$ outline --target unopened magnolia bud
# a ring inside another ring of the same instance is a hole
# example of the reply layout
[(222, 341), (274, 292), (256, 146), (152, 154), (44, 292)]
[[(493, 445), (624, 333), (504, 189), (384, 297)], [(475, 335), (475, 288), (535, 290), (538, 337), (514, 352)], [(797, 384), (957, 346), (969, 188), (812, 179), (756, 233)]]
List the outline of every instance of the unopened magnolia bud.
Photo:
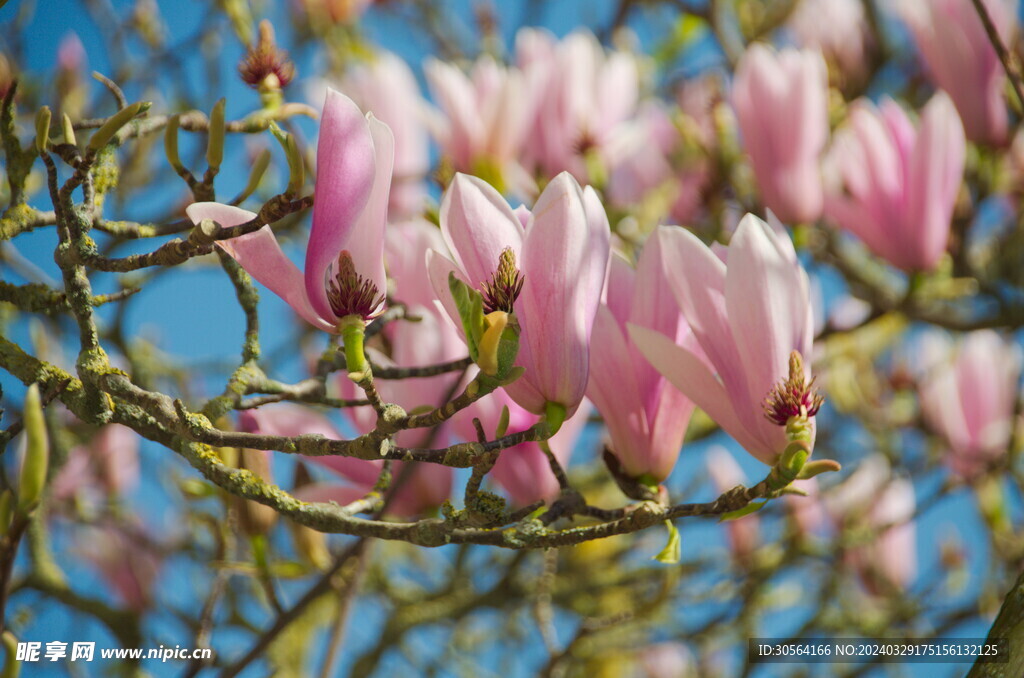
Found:
[(95, 154), (115, 136), (119, 130), (137, 116), (148, 111), (151, 106), (151, 102), (137, 102), (126, 107), (108, 119), (92, 136), (87, 147), (90, 153)]
[(62, 116), (63, 143), (71, 145), (77, 145), (76, 137), (72, 122), (69, 116), (65, 112)]
[(236, 204), (240, 203), (246, 199), (256, 191), (270, 162), (271, 154), (269, 150), (264, 147), (257, 156), (254, 162), (245, 188), (233, 202)]
[(21, 663), (17, 658), (17, 651), (18, 643), (16, 638), (9, 630), (5, 630), (0, 636), (0, 642), (4, 646), (5, 656), (2, 678), (19, 678)]
[(21, 513), (28, 514), (39, 504), (45, 484), (49, 458), (49, 446), (39, 391), (37, 384), (31, 384), (26, 395), (23, 415), (24, 423), (24, 431), (27, 438), (27, 444), (22, 466), (18, 491), (18, 508)]
[(37, 113), (35, 124), (36, 132), (36, 149), (39, 154), (43, 154), (47, 151), (49, 143), (49, 128), (51, 121), (51, 112), (48, 106), (43, 106)]
[(209, 121), (209, 133), (207, 149), (207, 163), (210, 170), (215, 173), (219, 170), (223, 157), (225, 138), (225, 110), (226, 100), (222, 98), (213, 105)]
[(165, 154), (170, 164), (175, 171), (180, 174), (184, 172), (184, 167), (180, 160), (178, 145), (178, 134), (180, 123), (180, 115), (173, 115), (168, 120), (165, 130), (164, 140)]

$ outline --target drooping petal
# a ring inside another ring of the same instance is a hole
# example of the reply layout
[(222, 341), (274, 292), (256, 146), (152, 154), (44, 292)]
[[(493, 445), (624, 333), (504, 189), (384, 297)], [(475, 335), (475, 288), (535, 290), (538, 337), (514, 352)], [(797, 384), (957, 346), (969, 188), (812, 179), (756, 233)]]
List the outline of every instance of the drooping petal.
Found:
[[(317, 172), (311, 234), (306, 256), (304, 276), (308, 295), (314, 310), (323, 318), (334, 318), (327, 296), (325, 280), (328, 269), (337, 259), (340, 252), (370, 234), (356, 233), (356, 226), (370, 198), (376, 175), (376, 154), (370, 128), (363, 114), (351, 99), (332, 89), (328, 89), (322, 116), (317, 151)], [(358, 269), (367, 264), (352, 257)]]
[(658, 332), (632, 325), (628, 325), (630, 337), (641, 352), (667, 379), (704, 411), (752, 455), (766, 464), (773, 464), (786, 443), (785, 435), (781, 427), (776, 427), (779, 433), (779, 440), (777, 445), (767, 445), (750, 433), (735, 411), (733, 402), (723, 385), (714, 377), (702, 361), (690, 351), (678, 346), (674, 342)]
[[(269, 226), (264, 226), (255, 232), (227, 240), (216, 241), (218, 245), (253, 277), (283, 299), (292, 309), (313, 326), (326, 331), (334, 331), (334, 324), (315, 312), (308, 298), (302, 272), (283, 252)], [(218, 203), (204, 202), (191, 204), (185, 209), (189, 217), (196, 225), (204, 219), (210, 219), (227, 228), (249, 222), (258, 215), (243, 209)]]

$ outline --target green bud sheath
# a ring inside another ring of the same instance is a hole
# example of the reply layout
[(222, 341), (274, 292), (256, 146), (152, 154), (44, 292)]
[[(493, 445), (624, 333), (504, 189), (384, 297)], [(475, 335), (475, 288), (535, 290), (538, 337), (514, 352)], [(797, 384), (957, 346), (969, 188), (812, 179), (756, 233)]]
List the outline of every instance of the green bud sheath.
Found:
[(545, 419), (548, 425), (550, 433), (549, 437), (555, 435), (561, 427), (566, 417), (566, 408), (560, 404), (548, 401), (545, 405)]
[(25, 400), (24, 415), (24, 428), (27, 439), (27, 446), (20, 477), (18, 504), (20, 513), (27, 514), (39, 504), (45, 484), (48, 464), (49, 448), (38, 385), (34, 384), (29, 387)]
[(39, 154), (44, 154), (47, 150), (49, 142), (49, 129), (51, 121), (51, 112), (49, 106), (43, 106), (37, 113), (35, 124), (36, 132), (36, 149)]
[(211, 111), (209, 123), (209, 133), (207, 151), (207, 165), (213, 173), (218, 172), (223, 159), (226, 128), (225, 121), (225, 110), (226, 100), (222, 98), (216, 102)]
[(94, 154), (111, 141), (118, 131), (137, 116), (149, 110), (152, 102), (137, 102), (126, 107), (108, 119), (92, 136), (87, 147), (89, 153)]
[(180, 115), (174, 115), (169, 118), (165, 131), (164, 140), (165, 154), (170, 164), (175, 171), (180, 174), (184, 171), (184, 167), (180, 159), (178, 147), (178, 134), (180, 123)]

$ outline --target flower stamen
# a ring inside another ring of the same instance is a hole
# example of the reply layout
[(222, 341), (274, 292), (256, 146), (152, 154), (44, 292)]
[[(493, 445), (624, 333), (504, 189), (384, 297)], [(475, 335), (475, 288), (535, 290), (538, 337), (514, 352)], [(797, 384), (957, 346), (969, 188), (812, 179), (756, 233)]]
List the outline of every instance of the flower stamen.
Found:
[(823, 397), (814, 386), (815, 378), (807, 382), (804, 372), (802, 358), (799, 352), (792, 351), (789, 361), (789, 376), (774, 386), (763, 401), (764, 413), (767, 419), (780, 426), (786, 426), (792, 417), (810, 418), (816, 415), (824, 401)]
[(373, 282), (357, 273), (351, 255), (347, 250), (343, 250), (339, 255), (336, 265), (328, 269), (325, 283), (328, 299), (332, 310), (339, 319), (351, 315), (359, 315), (366, 321), (374, 317), (376, 310), (385, 299)]
[(483, 283), (482, 295), (485, 315), (496, 311), (513, 312), (513, 305), (521, 292), (524, 282), (524, 278), (516, 266), (515, 254), (511, 248), (505, 248), (500, 255), (497, 269), (493, 275), (491, 281)]

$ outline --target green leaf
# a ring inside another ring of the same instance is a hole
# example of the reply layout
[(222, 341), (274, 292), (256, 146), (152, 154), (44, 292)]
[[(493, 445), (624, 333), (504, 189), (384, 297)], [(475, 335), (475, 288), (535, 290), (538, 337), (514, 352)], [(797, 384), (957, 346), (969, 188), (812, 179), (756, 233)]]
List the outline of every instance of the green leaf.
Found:
[(678, 564), (681, 554), (681, 542), (678, 530), (672, 522), (667, 520), (665, 524), (669, 532), (669, 537), (665, 547), (653, 559), (666, 564)]
[(757, 512), (767, 504), (767, 500), (764, 500), (759, 503), (753, 502), (742, 508), (722, 515), (718, 521), (721, 522), (736, 520), (750, 514)]
[(476, 362), (479, 357), (479, 343), (484, 331), (483, 302), (480, 293), (456, 277), (453, 271), (449, 276), (449, 287), (461, 319), (469, 350), (470, 357)]

